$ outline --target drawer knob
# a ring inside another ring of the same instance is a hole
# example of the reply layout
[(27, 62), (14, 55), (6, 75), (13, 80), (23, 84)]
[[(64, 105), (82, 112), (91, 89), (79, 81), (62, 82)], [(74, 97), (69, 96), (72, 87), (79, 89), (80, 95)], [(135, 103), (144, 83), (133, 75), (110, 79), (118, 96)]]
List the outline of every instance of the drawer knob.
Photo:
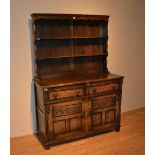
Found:
[(56, 101), (57, 99), (57, 94), (53, 94), (53, 97)]
[(96, 90), (98, 89), (94, 88), (93, 89), (93, 93), (96, 93)]
[(114, 87), (113, 85), (112, 90), (115, 90), (115, 86)]
[(77, 97), (81, 96), (80, 95), (80, 91), (77, 91), (76, 94)]

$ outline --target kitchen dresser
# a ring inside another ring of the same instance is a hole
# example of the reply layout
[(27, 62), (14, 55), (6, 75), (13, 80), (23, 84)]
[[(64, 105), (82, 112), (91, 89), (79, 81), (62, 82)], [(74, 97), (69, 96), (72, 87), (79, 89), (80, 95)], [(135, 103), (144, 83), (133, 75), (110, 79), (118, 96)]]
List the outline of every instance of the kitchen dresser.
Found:
[(33, 13), (32, 16), (33, 42), (35, 69), (35, 75), (33, 79), (35, 87), (36, 114), (37, 122), (37, 131), (36, 135), (46, 150), (50, 148), (50, 146), (82, 138), (91, 136), (109, 131), (120, 131), (121, 105), (122, 86), (123, 76), (110, 73), (107, 66), (108, 46), (108, 26), (109, 16), (105, 15), (93, 15), (71, 14), (51, 14)]

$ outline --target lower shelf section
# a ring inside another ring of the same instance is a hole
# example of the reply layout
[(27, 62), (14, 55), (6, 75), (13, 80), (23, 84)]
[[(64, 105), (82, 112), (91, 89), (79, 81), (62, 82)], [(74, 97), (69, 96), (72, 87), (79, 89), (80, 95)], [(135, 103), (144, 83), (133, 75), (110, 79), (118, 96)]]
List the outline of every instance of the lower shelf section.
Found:
[(73, 136), (68, 136), (66, 135), (65, 137), (57, 139), (53, 139), (46, 141), (44, 136), (42, 132), (40, 131), (39, 130), (36, 134), (36, 136), (39, 140), (45, 149), (50, 149), (51, 146), (54, 146), (70, 142), (77, 140), (80, 140), (81, 139), (90, 137), (105, 133), (111, 132), (114, 131), (119, 132), (120, 130), (120, 126), (110, 125), (112, 126), (108, 126), (110, 127), (103, 129), (105, 130), (92, 131), (86, 132), (82, 132)]

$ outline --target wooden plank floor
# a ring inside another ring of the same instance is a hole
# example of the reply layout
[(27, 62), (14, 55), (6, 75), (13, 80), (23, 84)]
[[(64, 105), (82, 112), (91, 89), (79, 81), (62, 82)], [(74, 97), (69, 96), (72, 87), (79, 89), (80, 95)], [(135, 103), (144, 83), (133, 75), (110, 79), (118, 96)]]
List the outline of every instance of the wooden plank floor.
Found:
[(44, 150), (43, 148), (37, 139), (34, 135), (30, 135), (21, 137), (13, 138), (11, 140), (11, 155), (144, 155), (144, 116), (145, 118), (144, 109), (139, 109), (137, 110), (125, 113), (122, 114), (122, 123), (121, 131), (119, 132), (112, 132), (85, 139), (80, 140), (52, 147), (50, 150)]

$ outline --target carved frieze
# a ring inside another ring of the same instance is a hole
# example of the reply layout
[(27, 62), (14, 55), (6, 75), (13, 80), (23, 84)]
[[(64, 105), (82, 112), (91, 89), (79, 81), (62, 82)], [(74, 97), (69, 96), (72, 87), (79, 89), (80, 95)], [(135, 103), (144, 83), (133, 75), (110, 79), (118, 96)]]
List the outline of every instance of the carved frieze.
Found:
[(102, 100), (98, 100), (92, 101), (91, 106), (91, 107), (93, 110), (98, 109), (104, 108), (107, 107), (115, 106), (116, 104), (116, 98), (115, 97), (111, 97), (109, 98), (105, 98)]
[(69, 107), (65, 106), (67, 107), (53, 108), (53, 117), (57, 117), (60, 116), (72, 114), (79, 113), (82, 111), (82, 107), (81, 104), (79, 104)]

